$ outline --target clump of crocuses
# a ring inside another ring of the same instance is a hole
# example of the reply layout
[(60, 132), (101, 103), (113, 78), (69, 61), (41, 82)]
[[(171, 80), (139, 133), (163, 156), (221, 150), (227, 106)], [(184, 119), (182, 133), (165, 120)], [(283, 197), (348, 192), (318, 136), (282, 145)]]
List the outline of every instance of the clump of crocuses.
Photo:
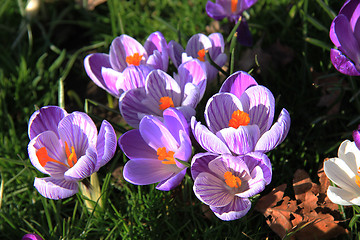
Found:
[(356, 0), (347, 0), (340, 10), (338, 15), (333, 21), (331, 25), (330, 32), (330, 38), (337, 49), (331, 49), (330, 53), (330, 57), (333, 64), (336, 69), (340, 72), (347, 75), (356, 76), (360, 76), (360, 30), (359, 26), (360, 16), (360, 1)]
[(191, 141), (189, 135), (189, 127), (187, 122), (183, 115), (180, 111), (173, 108), (168, 108), (163, 113), (163, 122), (153, 116), (149, 115), (142, 118), (139, 125), (139, 129), (130, 130), (121, 136), (118, 142), (120, 147), (130, 160), (125, 164), (123, 174), (125, 179), (130, 182), (137, 185), (146, 185), (159, 182), (156, 188), (160, 190), (168, 191), (179, 185), (185, 175), (187, 167), (184, 163), (188, 162), (191, 157), (192, 151)]
[(31, 117), (29, 121), (28, 133), (30, 140), (28, 147), (29, 158), (32, 164), (41, 172), (51, 176), (43, 178), (35, 178), (34, 185), (41, 195), (47, 198), (54, 199), (61, 199), (69, 197), (75, 194), (79, 191), (79, 182), (96, 172), (112, 158), (116, 149), (116, 137), (115, 132), (110, 123), (105, 120), (102, 122), (99, 134), (93, 121), (87, 114), (80, 112), (67, 113), (64, 109), (56, 106), (46, 106), (36, 111)]

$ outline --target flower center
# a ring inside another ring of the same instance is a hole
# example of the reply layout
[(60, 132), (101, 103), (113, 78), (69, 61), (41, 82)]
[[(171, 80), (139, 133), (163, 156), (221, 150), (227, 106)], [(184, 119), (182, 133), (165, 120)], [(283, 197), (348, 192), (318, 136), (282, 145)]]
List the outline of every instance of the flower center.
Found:
[(202, 49), (197, 52), (198, 56), (197, 59), (198, 59), (203, 62), (205, 62), (205, 56), (206, 52), (205, 49)]
[(229, 171), (228, 171), (224, 173), (225, 182), (229, 187), (233, 188), (237, 188), (241, 186), (241, 182), (240, 178), (235, 176)]
[(47, 151), (45, 147), (40, 148), (36, 153), (36, 155), (38, 158), (40, 164), (43, 168), (48, 162), (53, 162), (64, 166), (69, 168), (73, 167), (76, 163), (78, 159), (77, 158), (74, 147), (72, 145), (71, 150), (71, 152), (68, 146), (67, 142), (65, 142), (65, 150), (67, 157), (67, 165), (63, 163), (48, 156), (48, 155)]
[(231, 0), (231, 10), (233, 14), (236, 10), (238, 2), (238, 0)]
[(250, 123), (250, 119), (249, 114), (246, 113), (242, 111), (238, 110), (237, 110), (233, 112), (232, 117), (229, 121), (229, 127), (232, 127), (236, 129), (240, 126), (246, 126)]
[(360, 177), (357, 175), (355, 175), (355, 182), (358, 186), (360, 189)]
[(167, 152), (165, 147), (162, 147), (157, 149), (158, 160), (161, 160), (163, 164), (176, 164), (174, 157), (174, 153), (173, 151), (169, 151)]
[(126, 61), (128, 64), (129, 65), (139, 66), (140, 64), (141, 58), (142, 60), (143, 55), (139, 55), (139, 53), (135, 53), (131, 56), (127, 56), (126, 59)]
[(171, 97), (165, 96), (166, 97), (161, 97), (159, 101), (160, 102), (159, 107), (160, 110), (164, 110), (170, 107), (174, 107), (174, 105), (173, 101)]

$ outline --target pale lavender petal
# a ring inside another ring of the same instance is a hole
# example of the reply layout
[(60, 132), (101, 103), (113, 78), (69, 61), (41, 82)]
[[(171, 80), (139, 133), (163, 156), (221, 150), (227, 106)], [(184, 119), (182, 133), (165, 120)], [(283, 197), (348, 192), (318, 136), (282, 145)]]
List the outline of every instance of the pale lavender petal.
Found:
[(146, 97), (146, 95), (145, 88), (137, 88), (128, 91), (123, 94), (119, 99), (119, 108), (122, 116), (127, 123), (131, 126), (135, 128), (138, 128), (139, 123), (141, 119), (144, 114), (150, 114), (153, 112), (149, 110), (147, 106), (142, 103), (142, 102)]
[[(205, 65), (207, 77), (208, 82), (212, 82), (215, 78), (216, 80), (217, 75), (219, 71), (207, 61), (203, 62), (201, 62), (204, 67)], [(219, 59), (221, 60), (225, 60), (225, 61), (222, 61), (221, 64), (225, 63), (226, 58), (222, 59)], [(221, 65), (216, 62), (215, 63), (220, 66)], [(216, 61), (218, 61), (219, 60), (217, 57)], [(224, 56), (224, 54), (223, 54), (220, 56)]]
[(64, 179), (64, 174), (69, 168), (68, 166), (61, 164), (57, 163), (59, 162), (48, 161), (44, 167), (44, 168), (52, 178), (57, 179)]
[(212, 1), (208, 1), (206, 5), (206, 12), (208, 15), (210, 17), (214, 19), (219, 21), (226, 17), (229, 13), (225, 11), (225, 9), (219, 4), (213, 3)]
[(145, 142), (141, 136), (140, 132), (137, 128), (132, 130), (128, 131), (122, 135), (121, 136), (118, 141), (118, 143), (122, 150), (126, 155), (129, 159), (138, 158), (156, 158), (156, 152), (157, 151), (152, 148)]
[(246, 126), (241, 126), (236, 129), (235, 129), (231, 127), (225, 128), (216, 133), (216, 134), (219, 138), (221, 140), (227, 145), (230, 150), (231, 151), (236, 154), (239, 155), (245, 154), (254, 150), (256, 144), (260, 136), (260, 131), (258, 126), (256, 125), (250, 125)]
[(97, 140), (97, 148), (96, 146), (97, 154), (97, 160), (95, 170), (96, 173), (99, 169), (99, 168), (106, 164), (106, 163), (112, 159), (115, 153), (117, 145), (117, 137), (113, 127), (112, 126), (108, 121), (104, 120), (101, 125), (99, 133)]
[(250, 125), (255, 124), (259, 126), (260, 130), (260, 135), (264, 134), (265, 132), (269, 130), (273, 122), (275, 106), (275, 100), (273, 95), (270, 90), (263, 86), (257, 85), (259, 86), (254, 86), (247, 89), (241, 97), (240, 100), (242, 104), (244, 111), (249, 114), (250, 120)]
[(191, 120), (191, 126), (194, 137), (199, 144), (200, 144), (202, 148), (209, 152), (214, 153), (220, 154), (231, 153), (224, 142), (223, 142), (213, 133), (199, 122), (197, 122), (195, 118), (194, 116)]
[(87, 74), (94, 83), (98, 86), (106, 90), (107, 90), (107, 88), (104, 80), (102, 76), (102, 68), (112, 68), (110, 62), (109, 56), (108, 54), (100, 53), (95, 53), (87, 56), (84, 60), (84, 64), (85, 70)]
[(136, 185), (146, 185), (166, 180), (174, 174), (180, 172), (181, 169), (178, 169), (175, 165), (169, 164), (163, 164), (160, 160), (156, 159), (132, 159), (125, 164), (123, 171), (123, 175), (126, 181)]
[(185, 86), (184, 93), (184, 98), (182, 102), (182, 106), (188, 106), (195, 109), (197, 105), (200, 101), (201, 100), (199, 88), (195, 85), (191, 83), (187, 83)]
[(244, 11), (248, 9), (258, 1), (256, 0), (242, 0), (240, 1), (239, 1), (241, 5), (240, 6), (242, 7), (240, 7), (242, 11)]
[(126, 57), (131, 56), (132, 56), (136, 53), (143, 56), (141, 61), (140, 64), (144, 64), (147, 58), (148, 58), (147, 53), (145, 49), (138, 41), (131, 37), (127, 35), (124, 34), (114, 39), (110, 47), (110, 61), (112, 68), (118, 71), (122, 72), (128, 65), (126, 61)]
[(167, 71), (168, 67), (168, 57), (164, 57), (163, 53), (161, 53), (157, 50), (155, 50), (152, 55), (150, 55), (146, 63), (147, 64), (155, 69), (159, 69), (165, 71)]
[(346, 75), (355, 76), (360, 76), (360, 71), (357, 70), (353, 62), (348, 58), (340, 51), (335, 49), (331, 49), (330, 52), (330, 58), (333, 65), (339, 72)]
[(74, 112), (62, 119), (59, 125), (59, 129), (60, 137), (65, 147), (65, 142), (67, 142), (69, 148), (74, 147), (77, 157), (84, 155), (89, 145), (96, 149), (97, 136), (98, 132), (96, 126), (90, 117), (86, 114), (82, 112)]
[[(231, 119), (233, 112), (239, 110), (243, 111), (243, 109), (240, 101), (235, 95), (228, 93), (219, 93), (214, 95), (209, 99), (205, 108), (205, 118), (207, 125), (212, 132), (215, 133), (221, 130), (221, 129), (229, 127), (229, 120)], [(250, 121), (251, 124), (251, 118)]]
[(178, 43), (173, 40), (171, 40), (168, 45), (168, 48), (169, 56), (171, 60), (177, 69), (182, 62), (182, 53), (186, 52), (185, 51), (183, 47)]
[(180, 85), (181, 89), (185, 89), (184, 88), (187, 83), (192, 83), (198, 87), (199, 89), (200, 95), (200, 99), (201, 99), (205, 92), (207, 83), (206, 72), (203, 68), (199, 60), (195, 59), (188, 61), (180, 65), (178, 70)]
[(147, 144), (152, 148), (157, 150), (159, 148), (165, 147), (167, 152), (168, 151), (174, 151), (179, 148), (179, 144), (166, 127), (160, 120), (153, 116), (145, 116), (141, 121), (139, 126), (139, 130), (142, 137)]
[(189, 39), (185, 51), (187, 54), (188, 55), (194, 58), (198, 58), (199, 57), (198, 52), (199, 50), (203, 50), (203, 49), (207, 50), (211, 48), (212, 46), (210, 39), (205, 35), (201, 33), (199, 33), (194, 35)]
[(211, 210), (215, 213), (216, 216), (222, 220), (227, 221), (235, 220), (245, 216), (250, 209), (251, 207), (251, 202), (249, 199), (245, 198), (234, 197), (233, 201), (227, 205), (223, 207), (218, 207), (210, 206)]
[(156, 189), (164, 191), (169, 191), (173, 189), (179, 185), (181, 185), (180, 184), (186, 173), (187, 168), (186, 170), (186, 168), (180, 172), (173, 176), (172, 176), (169, 178), (160, 182), (156, 187)]
[[(39, 170), (40, 171), (46, 174), (51, 174), (43, 167), (42, 167), (36, 154), (36, 153), (40, 148), (45, 147), (46, 150), (49, 157), (62, 163), (67, 164), (66, 161), (67, 158), (65, 153), (65, 149), (55, 133), (51, 131), (45, 131), (38, 135), (30, 141), (29, 145), (28, 146), (28, 152), (30, 160), (33, 166)], [(56, 164), (59, 165), (61, 164)]]
[(259, 151), (265, 153), (273, 149), (281, 143), (283, 142), (287, 135), (289, 131), (291, 122), (289, 113), (286, 109), (282, 109), (282, 110), (277, 121), (271, 128), (271, 129), (264, 133), (260, 138), (257, 143), (255, 147), (255, 151)]
[(167, 45), (166, 40), (162, 33), (158, 31), (157, 32), (151, 33), (145, 42), (144, 47), (147, 51), (148, 55), (150, 55), (156, 50), (162, 53), (167, 54)]
[(246, 198), (254, 196), (257, 194), (258, 194), (264, 190), (265, 188), (266, 183), (264, 179), (262, 169), (258, 166), (256, 167), (255, 167), (251, 173), (251, 177), (253, 177), (248, 181), (246, 183), (248, 186), (247, 190), (238, 193), (235, 195), (242, 198)]
[(181, 111), (185, 118), (187, 122), (190, 122), (192, 117), (195, 116), (196, 112), (194, 108), (190, 106), (179, 106), (181, 107), (177, 107), (175, 108), (179, 110), (180, 111)]
[(56, 179), (49, 177), (45, 178), (35, 178), (34, 185), (35, 187), (41, 195), (47, 198), (56, 200), (61, 199), (63, 199), (71, 196), (77, 193), (78, 191), (78, 183), (76, 182), (67, 181), (63, 179)]
[(352, 30), (348, 19), (343, 15), (338, 15), (334, 20), (334, 27), (335, 33), (337, 36), (340, 44), (339, 49), (340, 50), (356, 64), (354, 65), (360, 64), (360, 48), (359, 44), (356, 39)]
[(226, 189), (224, 181), (211, 174), (206, 172), (202, 172), (197, 176), (195, 180), (193, 189), (196, 196), (203, 202), (208, 205), (218, 207), (222, 207), (227, 205), (233, 200), (234, 196), (230, 194), (228, 190)]
[(241, 97), (241, 96), (249, 87), (258, 85), (254, 78), (249, 74), (245, 72), (241, 71), (239, 71), (234, 73), (225, 80), (220, 89), (219, 92), (228, 92), (233, 94), (239, 98)]
[[(243, 180), (247, 180), (250, 176), (250, 173), (248, 167), (243, 160), (242, 157), (230, 155), (231, 154), (223, 154), (209, 163), (208, 166), (210, 171), (220, 179), (222, 179), (225, 185), (224, 176), (225, 172), (229, 171), (230, 172), (235, 176), (239, 177)], [(243, 189), (242, 188), (238, 191), (242, 191)]]
[(208, 37), (211, 41), (212, 45), (212, 47), (213, 48), (209, 49), (209, 54), (210, 56), (213, 60), (217, 58), (220, 54), (224, 53), (225, 43), (224, 44), (224, 39), (221, 33), (213, 33), (208, 36)]
[[(221, 67), (224, 66), (227, 60), (227, 55), (224, 53), (219, 54), (216, 58), (213, 59), (216, 64)], [(218, 71), (215, 67), (211, 66), (216, 69), (217, 73)]]
[(210, 169), (208, 167), (209, 162), (213, 160), (219, 156), (218, 154), (208, 153), (210, 152), (207, 152), (203, 153), (198, 153), (193, 156), (191, 163), (191, 175), (194, 180), (201, 172), (207, 172), (211, 173)]
[(145, 86), (146, 76), (154, 69), (149, 66), (143, 65), (139, 65), (141, 66), (130, 66), (125, 69), (122, 73), (122, 76), (121, 81), (117, 81), (116, 84), (116, 89), (120, 90), (120, 96), (122, 93), (132, 89), (143, 87)]
[[(180, 130), (180, 146), (174, 155), (174, 158), (184, 161), (188, 162), (192, 154), (192, 147), (190, 138), (184, 131)], [(182, 168), (186, 167), (181, 163), (178, 161), (176, 161), (176, 163), (177, 167)]]
[(262, 169), (263, 175), (266, 185), (267, 185), (271, 182), (272, 178), (272, 168), (270, 160), (267, 156), (266, 154), (259, 152), (253, 152), (246, 154), (243, 158), (243, 160), (246, 164), (248, 167), (250, 172), (253, 171), (254, 168), (258, 166)]
[(184, 132), (188, 135), (190, 135), (190, 127), (182, 113), (178, 110), (173, 108), (169, 108), (163, 111), (163, 119), (164, 119), (163, 123), (169, 131), (171, 134), (176, 140), (176, 141), (180, 143), (180, 136), (179, 134), (180, 130)]
[[(173, 102), (175, 107), (180, 106), (183, 98), (181, 90), (178, 82), (165, 72), (161, 70), (154, 70), (148, 74), (146, 81), (146, 86), (145, 86), (147, 94), (148, 97), (155, 100), (158, 103), (160, 99), (166, 96), (171, 98)], [(160, 105), (159, 104), (156, 106), (158, 107)]]
[(77, 161), (77, 163), (64, 174), (65, 180), (70, 181), (79, 181), (85, 178), (90, 176), (91, 174), (95, 172), (97, 157), (96, 150), (89, 147), (86, 151), (85, 155), (81, 156)]
[(45, 131), (53, 131), (59, 138), (58, 131), (58, 125), (61, 119), (62, 119), (69, 114), (63, 109), (57, 106), (46, 106), (38, 110), (33, 113), (29, 120), (28, 131), (28, 135), (30, 139), (30, 140), (37, 136), (39, 134)]
[(116, 85), (117, 85), (117, 82), (123, 82), (123, 76), (121, 72), (116, 71), (111, 68), (105, 68), (103, 67), (101, 71), (102, 77), (104, 82), (104, 86), (103, 88), (113, 96), (117, 98), (121, 95), (123, 91), (119, 92), (119, 90)]

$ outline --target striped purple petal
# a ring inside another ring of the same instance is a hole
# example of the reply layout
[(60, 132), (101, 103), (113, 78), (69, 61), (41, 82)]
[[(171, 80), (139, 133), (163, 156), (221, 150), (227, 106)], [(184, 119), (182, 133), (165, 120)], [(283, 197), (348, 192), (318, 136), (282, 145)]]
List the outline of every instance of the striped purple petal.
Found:
[(245, 198), (234, 197), (233, 201), (232, 201), (227, 205), (223, 207), (218, 207), (210, 206), (210, 209), (214, 212), (216, 216), (222, 220), (227, 221), (235, 220), (245, 216), (250, 209), (251, 207), (251, 202), (249, 199)]
[(210, 17), (214, 19), (219, 21), (228, 16), (229, 13), (223, 8), (224, 7), (219, 4), (211, 2), (213, 1), (208, 1), (206, 5), (206, 12), (208, 15)]
[(179, 66), (182, 62), (182, 53), (186, 52), (185, 51), (183, 47), (178, 43), (173, 40), (171, 40), (168, 45), (168, 48), (169, 56), (175, 67), (178, 68)]
[(193, 156), (191, 163), (191, 174), (193, 179), (197, 178), (198, 175), (202, 172), (207, 172), (211, 173), (211, 172), (208, 166), (209, 162), (213, 160), (219, 156), (220, 155), (208, 152), (204, 152), (206, 153), (198, 153)]
[(99, 169), (101, 167), (111, 160), (115, 153), (117, 145), (117, 137), (113, 127), (112, 126), (108, 121), (104, 120), (101, 125), (98, 137), (97, 138), (97, 143), (96, 147), (97, 155), (97, 159), (96, 164), (95, 171), (96, 173)]
[(77, 193), (78, 191), (78, 183), (76, 182), (67, 181), (63, 179), (55, 179), (51, 177), (48, 177), (44, 178), (35, 178), (34, 185), (35, 187), (41, 195), (47, 198), (53, 199), (56, 200), (63, 199), (71, 196)]
[(94, 149), (90, 147), (91, 148), (87, 148), (85, 154), (78, 158), (77, 163), (72, 167), (64, 173), (64, 176), (65, 180), (70, 181), (79, 181), (85, 178), (90, 176), (91, 174), (95, 172), (96, 167), (97, 157), (96, 149)]
[(339, 72), (346, 75), (355, 76), (360, 76), (360, 71), (357, 70), (354, 63), (348, 58), (340, 51), (336, 49), (331, 49), (330, 52), (330, 58), (333, 65)]
[(174, 174), (169, 178), (160, 182), (156, 187), (156, 189), (163, 191), (169, 191), (173, 189), (179, 185), (184, 177), (187, 169), (186, 168), (179, 172), (180, 173)]
[(105, 90), (109, 89), (106, 85), (102, 75), (102, 68), (112, 68), (108, 54), (100, 53), (95, 53), (89, 55), (85, 57), (84, 62), (84, 67), (87, 74), (94, 83)]
[(156, 150), (150, 147), (149, 146), (143, 139), (138, 129), (134, 129), (129, 131), (128, 131), (122, 135), (121, 136), (118, 141), (118, 143), (123, 152), (125, 153), (127, 157), (131, 159), (136, 158), (156, 158)]
[(220, 89), (219, 92), (226, 92), (231, 93), (240, 98), (241, 96), (249, 87), (258, 85), (254, 78), (250, 75), (248, 73), (241, 71), (239, 71), (234, 73), (225, 80)]

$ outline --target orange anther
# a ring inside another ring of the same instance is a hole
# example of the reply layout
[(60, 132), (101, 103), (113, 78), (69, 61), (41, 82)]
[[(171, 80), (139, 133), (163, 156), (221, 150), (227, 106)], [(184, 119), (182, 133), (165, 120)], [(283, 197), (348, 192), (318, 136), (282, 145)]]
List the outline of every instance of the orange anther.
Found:
[(229, 121), (229, 127), (232, 127), (236, 129), (240, 126), (246, 126), (250, 123), (250, 119), (249, 114), (246, 113), (242, 111), (238, 110), (237, 110), (233, 112), (232, 117)]
[(38, 159), (41, 166), (43, 167), (49, 162), (54, 162), (58, 164), (60, 164), (64, 166), (69, 167), (63, 163), (48, 156), (48, 155), (47, 151), (45, 147), (43, 147), (38, 150), (37, 149), (36, 155)]
[(203, 62), (205, 62), (205, 56), (206, 52), (205, 49), (202, 49), (197, 52), (198, 56), (197, 59), (198, 59)]
[(231, 0), (231, 10), (233, 14), (235, 12), (237, 8), (238, 0)]
[(229, 171), (228, 171), (224, 173), (225, 182), (229, 187), (233, 188), (237, 188), (241, 186), (241, 182), (240, 178), (235, 176)]
[(160, 102), (159, 107), (160, 110), (164, 110), (170, 107), (174, 107), (174, 105), (173, 101), (171, 97), (165, 96), (166, 97), (161, 97), (159, 101)]
[(129, 65), (139, 66), (142, 59), (143, 55), (139, 55), (139, 53), (136, 53), (131, 56), (127, 56), (126, 58), (126, 61), (128, 64)]
[(165, 147), (162, 147), (157, 149), (158, 160), (161, 160), (163, 164), (176, 164), (174, 157), (174, 153), (173, 151), (169, 151), (167, 152)]

